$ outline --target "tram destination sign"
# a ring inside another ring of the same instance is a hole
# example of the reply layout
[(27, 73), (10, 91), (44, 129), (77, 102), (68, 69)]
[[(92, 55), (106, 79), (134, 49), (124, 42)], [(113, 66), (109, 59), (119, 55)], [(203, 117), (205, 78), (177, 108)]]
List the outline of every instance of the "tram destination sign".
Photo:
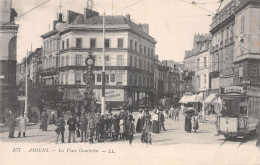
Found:
[(230, 86), (225, 88), (225, 93), (228, 93), (226, 94), (231, 93), (236, 93), (243, 94), (244, 92), (243, 87), (237, 86)]

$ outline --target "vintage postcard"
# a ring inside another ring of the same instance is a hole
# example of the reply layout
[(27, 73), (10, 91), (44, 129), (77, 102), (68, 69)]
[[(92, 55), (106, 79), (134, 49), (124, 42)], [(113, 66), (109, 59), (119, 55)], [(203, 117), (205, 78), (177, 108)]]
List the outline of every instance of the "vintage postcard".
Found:
[(96, 165), (122, 164), (129, 165), (147, 164), (178, 165), (204, 164), (209, 165), (260, 165), (260, 18), (260, 0), (101, 0), (0, 0), (0, 153), (1, 157), (0, 164), (6, 165), (13, 164), (42, 164), (49, 165), (62, 164), (66, 165), (86, 163)]

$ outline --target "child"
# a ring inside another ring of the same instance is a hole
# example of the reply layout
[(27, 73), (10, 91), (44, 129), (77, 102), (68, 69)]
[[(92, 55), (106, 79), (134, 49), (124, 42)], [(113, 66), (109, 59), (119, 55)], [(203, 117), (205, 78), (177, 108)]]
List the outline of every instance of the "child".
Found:
[(196, 131), (198, 128), (199, 127), (198, 122), (198, 116), (196, 115), (198, 115), (196, 112), (193, 118), (193, 123), (194, 121), (193, 125), (194, 133), (196, 133)]

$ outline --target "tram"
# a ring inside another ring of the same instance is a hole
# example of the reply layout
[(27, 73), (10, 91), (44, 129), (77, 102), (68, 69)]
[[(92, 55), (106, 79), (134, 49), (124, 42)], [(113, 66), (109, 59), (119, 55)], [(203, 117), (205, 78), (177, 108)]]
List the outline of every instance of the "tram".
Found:
[(218, 132), (220, 135), (224, 135), (227, 138), (231, 137), (246, 138), (251, 134), (256, 132), (256, 128), (258, 121), (260, 118), (260, 84), (242, 84), (242, 85), (226, 87), (223, 94), (218, 94), (217, 97), (221, 99), (222, 103), (222, 107), (220, 113), (220, 115), (217, 120)]

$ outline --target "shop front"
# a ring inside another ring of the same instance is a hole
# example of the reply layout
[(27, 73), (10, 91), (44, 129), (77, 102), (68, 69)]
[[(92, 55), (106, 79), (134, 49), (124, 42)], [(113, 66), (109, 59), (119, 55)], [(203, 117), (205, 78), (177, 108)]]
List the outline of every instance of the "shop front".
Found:
[(219, 98), (218, 100), (216, 94), (212, 94), (214, 93), (210, 94), (204, 101), (205, 107), (205, 114), (207, 115), (214, 114), (218, 114), (220, 110), (221, 106), (221, 101)]

